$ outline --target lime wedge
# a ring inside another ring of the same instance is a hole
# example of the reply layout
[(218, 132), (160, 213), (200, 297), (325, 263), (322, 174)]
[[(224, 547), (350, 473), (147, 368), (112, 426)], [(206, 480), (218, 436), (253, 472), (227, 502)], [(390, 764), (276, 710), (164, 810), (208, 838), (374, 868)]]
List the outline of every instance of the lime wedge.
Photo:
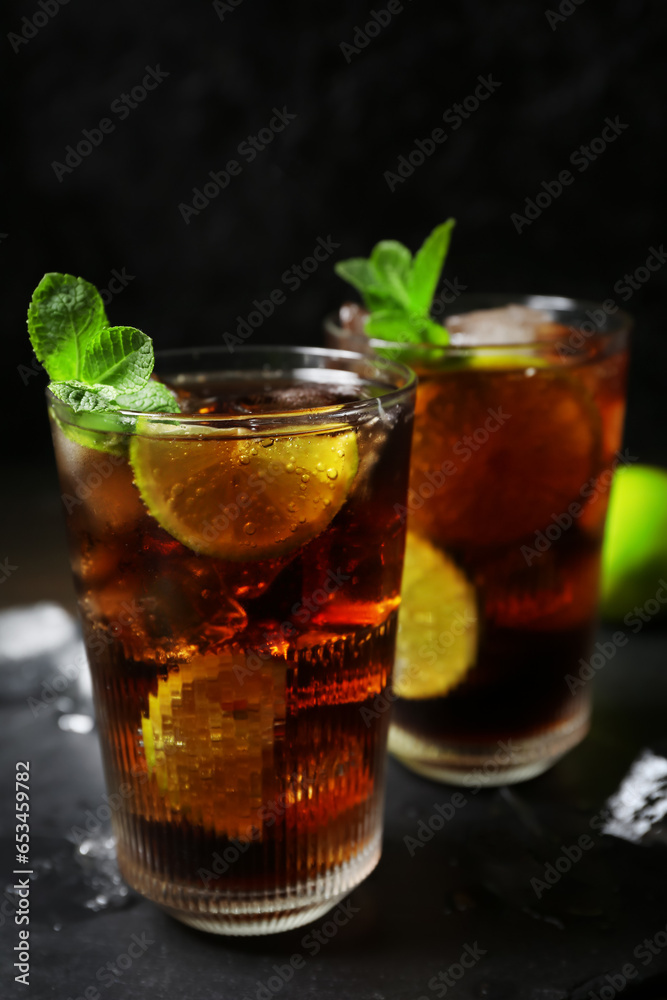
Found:
[(474, 587), (459, 568), (443, 553), (417, 534), (409, 532), (405, 557), (394, 682), (394, 691), (400, 698), (419, 699), (442, 697), (462, 681), (475, 661), (477, 644), (477, 605)]
[(130, 457), (135, 481), (146, 507), (164, 530), (194, 551), (213, 557), (235, 561), (278, 558), (310, 541), (326, 528), (343, 505), (357, 472), (359, 459), (355, 431), (349, 428), (324, 433), (250, 439), (213, 437), (197, 439), (151, 434), (150, 418), (140, 417), (130, 444)]

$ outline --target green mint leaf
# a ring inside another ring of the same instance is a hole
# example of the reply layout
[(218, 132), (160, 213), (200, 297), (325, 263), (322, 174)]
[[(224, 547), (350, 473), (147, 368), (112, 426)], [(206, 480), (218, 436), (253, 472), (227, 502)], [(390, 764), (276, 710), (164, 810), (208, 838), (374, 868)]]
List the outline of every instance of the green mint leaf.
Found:
[(380, 310), (370, 314), (365, 324), (365, 332), (369, 336), (377, 339), (407, 343), (422, 344), (426, 343), (444, 346), (449, 342), (449, 335), (447, 330), (441, 325), (427, 317), (417, 315), (400, 310)]
[[(101, 297), (95, 287), (82, 279), (65, 274), (49, 273), (42, 280), (33, 294), (28, 313), (29, 334), (37, 357), (44, 365), (51, 378), (50, 390), (76, 413), (106, 413), (111, 415), (110, 429), (123, 433), (132, 422), (119, 413), (120, 408), (148, 412), (179, 412), (177, 399), (167, 387), (151, 378), (154, 362), (152, 339), (133, 327), (109, 327)], [(106, 443), (97, 436), (91, 446), (101, 450), (115, 449), (116, 443)], [(77, 428), (76, 432), (87, 434), (90, 428)]]
[(441, 345), (449, 343), (449, 334), (445, 328), (430, 318), (430, 310), (450, 243), (455, 220), (449, 219), (431, 233), (413, 259), (409, 250), (401, 243), (391, 240), (380, 241), (374, 246), (369, 259), (357, 258), (338, 262), (335, 266), (336, 273), (360, 291), (370, 315), (365, 326), (368, 335), (380, 339)]
[(162, 383), (151, 378), (145, 386), (136, 392), (118, 395), (115, 400), (116, 405), (123, 409), (150, 412), (177, 413), (179, 408), (175, 395)]
[(435, 345), (444, 346), (449, 344), (450, 338), (448, 330), (440, 324), (428, 318), (423, 321), (423, 334), (422, 341)]
[(370, 261), (364, 258), (353, 258), (345, 261), (337, 262), (334, 266), (335, 273), (361, 292), (364, 303), (369, 310), (389, 307), (392, 303), (391, 297), (386, 295), (379, 281), (378, 276)]
[(410, 310), (411, 302), (408, 287), (408, 283), (412, 262), (412, 256), (409, 250), (398, 241), (386, 240), (377, 243), (371, 253), (370, 264), (379, 279), (378, 283), (388, 297), (392, 298), (398, 305)]
[(414, 262), (408, 283), (411, 307), (416, 312), (428, 315), (438, 284), (450, 243), (455, 220), (451, 218), (444, 223), (434, 229), (415, 256)]
[(96, 288), (82, 279), (67, 274), (49, 273), (43, 277), (33, 294), (28, 313), (28, 329), (33, 348), (38, 359), (45, 367), (51, 379), (61, 381), (81, 379), (84, 353), (89, 340), (107, 325), (103, 301)]
[(137, 329), (130, 327), (108, 327), (97, 332), (87, 340), (81, 368), (81, 380), (90, 384), (102, 384), (111, 386), (121, 393), (130, 393), (142, 389), (149, 380), (154, 364), (153, 348), (151, 338)]
[(51, 392), (70, 407), (75, 413), (117, 409), (115, 402), (117, 392), (113, 387), (104, 385), (92, 386), (77, 380), (53, 382), (48, 386)]
[(405, 310), (393, 309), (385, 309), (372, 312), (365, 323), (365, 331), (370, 337), (390, 341), (419, 343), (424, 340), (423, 332), (425, 323), (423, 318), (414, 316)]

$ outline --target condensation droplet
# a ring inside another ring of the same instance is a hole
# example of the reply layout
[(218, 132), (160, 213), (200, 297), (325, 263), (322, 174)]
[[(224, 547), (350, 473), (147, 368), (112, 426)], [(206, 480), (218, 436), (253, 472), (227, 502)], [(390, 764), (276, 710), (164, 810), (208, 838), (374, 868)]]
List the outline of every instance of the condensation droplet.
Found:
[(296, 510), (296, 506), (294, 502), (290, 502), (288, 505), (287, 509), (291, 512), (295, 512)]
[(266, 439), (262, 439), (260, 443), (263, 448), (268, 448), (274, 445), (274, 439), (270, 439), (268, 438)]
[(285, 468), (286, 468), (287, 473), (293, 473), (295, 470), (295, 466), (293, 462), (288, 462)]
[(171, 493), (172, 498), (175, 498), (179, 496), (183, 493), (185, 489), (184, 485), (180, 483), (177, 483), (172, 486)]
[(320, 472), (324, 471), (324, 463), (320, 462), (318, 462), (316, 466), (317, 471), (321, 471)]
[(297, 525), (295, 524), (291, 524), (290, 526), (290, 530), (291, 532), (295, 532), (297, 529)]
[(256, 448), (254, 447), (252, 448), (251, 449), (251, 455), (253, 456), (257, 456), (258, 452)]
[(298, 520), (300, 524), (304, 524), (306, 522), (306, 518), (305, 515), (301, 515)]
[(327, 477), (332, 480), (334, 480), (337, 478), (338, 474), (337, 470), (333, 468), (329, 468), (327, 471)]
[(328, 498), (324, 498), (323, 502), (324, 506), (330, 506), (331, 504), (331, 499), (327, 497)]
[(301, 479), (302, 483), (306, 483), (308, 482), (310, 477), (309, 476), (308, 474), (304, 473), (301, 477)]
[(247, 522), (244, 526), (244, 532), (248, 535), (254, 534), (256, 530), (256, 526), (251, 522)]
[(250, 464), (251, 460), (250, 456), (245, 453), (243, 453), (242, 455), (241, 453), (239, 460), (241, 464), (246, 465)]

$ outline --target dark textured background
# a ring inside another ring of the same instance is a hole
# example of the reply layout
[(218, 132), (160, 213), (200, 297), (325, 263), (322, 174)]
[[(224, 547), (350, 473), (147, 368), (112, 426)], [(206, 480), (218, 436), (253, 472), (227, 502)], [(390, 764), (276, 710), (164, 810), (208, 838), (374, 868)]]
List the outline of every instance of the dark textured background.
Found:
[[(288, 291), (287, 300), (253, 335), (259, 341), (321, 342), (321, 317), (346, 294), (328, 261), (296, 291), (286, 290), (280, 275), (310, 254), (319, 236), (339, 241), (338, 258), (366, 252), (381, 237), (397, 237), (415, 248), (434, 224), (453, 214), (459, 221), (447, 273), (475, 291), (543, 292), (604, 299), (665, 240), (665, 0), (583, 0), (553, 31), (544, 13), (564, 0), (448, 0), (437, 5), (414, 0), (348, 65), (340, 49), (386, 0), (344, 2), (243, 0), (221, 20), (209, 0), (70, 1), (16, 53), (6, 36), (39, 9), (37, 0), (4, 0), (0, 95), (4, 97), (0, 225), (7, 446), (3, 490), (8, 496), (0, 560), (15, 567), (0, 589), (0, 603), (32, 602), (41, 596), (72, 603), (43, 394), (45, 377), (32, 371), (24, 316), (31, 292), (46, 270), (70, 271), (106, 288), (117, 269), (135, 277), (108, 305), (111, 321), (141, 326), (161, 347), (216, 342), (275, 287)], [(635, 848), (612, 839), (592, 868), (549, 895), (542, 910), (507, 878), (517, 865), (515, 828), (546, 832), (534, 855), (545, 862), (573, 839), (653, 734), (664, 735), (664, 638), (646, 636), (604, 670), (593, 736), (549, 774), (511, 794), (480, 796), (444, 852), (430, 851), (409, 870), (402, 839), (442, 796), (431, 786), (393, 772), (384, 866), (359, 891), (369, 914), (307, 971), (302, 995), (343, 996), (417, 996), (433, 973), (457, 957), (460, 939), (487, 941), (494, 957), (456, 995), (541, 1000), (599, 996), (642, 937), (664, 927), (664, 859), (661, 845)], [(147, 904), (93, 918), (86, 912), (52, 935), (50, 919), (72, 901), (72, 885), (52, 876), (34, 895), (44, 929), (36, 939), (34, 996), (79, 996), (100, 964), (121, 950), (132, 928), (158, 927), (161, 943), (113, 995), (218, 997), (217, 983), (237, 997), (266, 974), (291, 942), (225, 944), (179, 930)], [(43, 726), (33, 732), (12, 705), (3, 716), (4, 735), (36, 756), (35, 807), (48, 832), (58, 835), (99, 800), (100, 780), (92, 740)], [(633, 455), (667, 466), (665, 265), (625, 305), (637, 318), (627, 436)], [(283, 104), (298, 118), (188, 226), (177, 207), (232, 157), (245, 137), (260, 130)], [(600, 134), (605, 118), (619, 116), (629, 127), (537, 220), (518, 235), (509, 217), (565, 168), (573, 151)], [(391, 193), (382, 175), (442, 122), (442, 113), (464, 99), (488, 73), (502, 85), (406, 183)], [(74, 171), (59, 182), (51, 165), (110, 113), (110, 104), (158, 63), (169, 77), (115, 129)], [(665, 995), (664, 953), (641, 984), (622, 993), (627, 1000)]]
[[(23, 319), (31, 291), (46, 270), (70, 271), (106, 288), (115, 269), (135, 276), (108, 306), (111, 322), (138, 325), (153, 336), (158, 346), (215, 343), (273, 289), (282, 288), (288, 299), (254, 334), (254, 341), (321, 343), (321, 315), (339, 302), (345, 287), (332, 273), (332, 260), (368, 251), (377, 238), (397, 237), (415, 248), (434, 224), (453, 214), (459, 221), (447, 271), (474, 291), (497, 290), (618, 298), (613, 284), (645, 262), (651, 246), (659, 247), (665, 233), (667, 156), (661, 137), (667, 88), (663, 71), (666, 21), (663, 0), (564, 0), (573, 14), (551, 28), (543, 4), (505, 0), (454, 0), (438, 5), (413, 0), (348, 64), (340, 46), (385, 3), (244, 0), (220, 17), (211, 2), (117, 0), (112, 5), (71, 0), (16, 53), (4, 37), (3, 64), (8, 77), (3, 164), (5, 203), (0, 220), (8, 387), (2, 396), (21, 412), (26, 430), (9, 442), (17, 459), (49, 454), (42, 391), (45, 379), (18, 367), (32, 362)], [(643, 460), (667, 463), (663, 425), (666, 351), (663, 312), (667, 267), (663, 267), (625, 305), (638, 318), (627, 441)], [(509, 217), (569, 164), (571, 152), (600, 134), (608, 115), (630, 126), (609, 148), (536, 220), (518, 235)], [(439, 125), (450, 134), (446, 143), (392, 193), (382, 175)], [(243, 172), (187, 226), (178, 208), (231, 158), (240, 159)], [(310, 253), (318, 238), (331, 235), (341, 248), (295, 292), (285, 288), (280, 275)], [(59, 181), (51, 165), (108, 115), (116, 128), (78, 167)], [(298, 116), (251, 164), (237, 154), (238, 143), (270, 122), (274, 105)], [(442, 121), (443, 112), (473, 92), (480, 74), (501, 82), (500, 88), (456, 131)], [(108, 110), (115, 99), (141, 82), (147, 64), (170, 74), (123, 122)], [(21, 18), (40, 9), (36, 2), (5, 1), (5, 33), (21, 31)]]

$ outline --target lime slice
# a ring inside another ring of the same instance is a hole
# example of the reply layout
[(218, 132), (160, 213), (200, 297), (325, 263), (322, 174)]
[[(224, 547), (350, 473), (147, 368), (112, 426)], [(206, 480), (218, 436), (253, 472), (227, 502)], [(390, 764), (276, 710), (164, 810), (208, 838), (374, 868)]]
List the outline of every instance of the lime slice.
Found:
[(86, 426), (86, 421), (82, 420), (80, 425), (61, 420), (54, 412), (53, 416), (57, 426), (67, 439), (80, 446), (101, 452), (117, 455), (124, 455), (127, 450), (127, 434), (109, 429), (109, 421), (98, 429), (94, 425), (95, 414), (84, 414), (89, 426)]
[(348, 428), (326, 433), (250, 439), (209, 437), (200, 439), (164, 436), (164, 430), (151, 434), (150, 418), (140, 417), (129, 449), (135, 482), (148, 511), (169, 534), (198, 553), (234, 561), (278, 558), (310, 541), (325, 530), (344, 503), (358, 469), (358, 452), (355, 431)]
[(442, 697), (462, 681), (475, 661), (477, 644), (477, 605), (474, 587), (458, 567), (443, 553), (419, 535), (409, 532), (405, 557), (394, 682), (394, 691), (400, 698), (419, 699)]
[(602, 426), (599, 410), (589, 392), (574, 377), (533, 367), (534, 371), (467, 370), (425, 381), (418, 387), (416, 418), (411, 461), (411, 488), (418, 493), (442, 469), (449, 466), (456, 471), (438, 496), (413, 511), (420, 532), (451, 551), (464, 547), (507, 546), (531, 541), (535, 531), (544, 530), (551, 522), (552, 515), (567, 511), (572, 502), (582, 503), (582, 491), (601, 469)]
[[(161, 800), (160, 813), (182, 817), (229, 837), (248, 837), (259, 813), (265, 797), (270, 800), (275, 796), (276, 771), (273, 759), (276, 726), (285, 721), (279, 707), (284, 704), (285, 665), (280, 670), (270, 661), (246, 679), (242, 691), (233, 671), (245, 661), (240, 657), (196, 654), (165, 677), (158, 677), (156, 691), (149, 693), (147, 706), (141, 717), (141, 732), (147, 772)], [(154, 794), (152, 808), (157, 804)]]
[(500, 353), (496, 351), (485, 353), (480, 349), (465, 359), (466, 366), (471, 368), (513, 370), (523, 370), (549, 367), (553, 362), (546, 357), (537, 353), (526, 352), (521, 354), (515, 353)]

